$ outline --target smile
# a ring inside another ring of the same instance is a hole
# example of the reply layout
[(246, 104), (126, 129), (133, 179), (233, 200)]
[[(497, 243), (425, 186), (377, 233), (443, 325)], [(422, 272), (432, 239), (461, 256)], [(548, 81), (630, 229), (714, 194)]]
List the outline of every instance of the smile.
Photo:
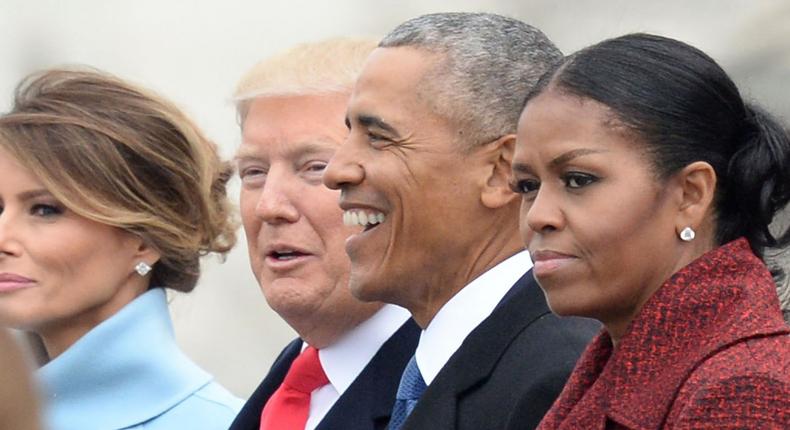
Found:
[(35, 281), (22, 276), (17, 275), (8, 273), (0, 273), (0, 293), (11, 292), (32, 287), (35, 285)]
[(382, 213), (368, 210), (352, 209), (343, 212), (343, 223), (347, 226), (361, 226), (366, 228), (371, 227), (384, 222), (386, 216)]

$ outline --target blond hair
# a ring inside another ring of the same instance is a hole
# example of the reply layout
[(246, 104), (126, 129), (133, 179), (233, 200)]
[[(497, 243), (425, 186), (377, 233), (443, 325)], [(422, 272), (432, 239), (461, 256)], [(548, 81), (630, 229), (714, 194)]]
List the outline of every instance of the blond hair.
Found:
[(235, 226), (225, 188), (232, 171), (230, 165), (220, 161), (216, 148), (176, 106), (157, 95), (99, 71), (58, 69), (35, 73), (24, 79), (17, 88), (12, 111), (0, 118), (0, 147), (34, 173), (54, 197), (78, 215), (137, 234), (162, 255), (154, 268), (151, 286), (162, 286), (181, 291), (193, 290), (199, 275), (199, 257), (208, 253), (225, 254), (235, 243)]
[(332, 38), (317, 42), (299, 44), (288, 50), (261, 61), (246, 73), (239, 82), (233, 96), (239, 118), (243, 122), (251, 101), (257, 98), (271, 96), (325, 94), (350, 92), (361, 70), (365, 60), (377, 44), (377, 40), (364, 38)]

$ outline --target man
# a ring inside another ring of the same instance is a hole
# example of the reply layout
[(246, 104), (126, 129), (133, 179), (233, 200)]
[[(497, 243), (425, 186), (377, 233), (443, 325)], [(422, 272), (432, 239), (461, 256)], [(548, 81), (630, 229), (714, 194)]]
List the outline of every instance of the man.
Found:
[(352, 93), (346, 118), (351, 133), (327, 166), (323, 181), (331, 188), (341, 190), (340, 205), (349, 224), (364, 225), (364, 231), (351, 236), (345, 244), (352, 263), (350, 286), (356, 298), (394, 303), (409, 309), (422, 331), (415, 357), (404, 372), (390, 428), (398, 429), (407, 415), (404, 429), (498, 429), (535, 427), (560, 391), (583, 348), (599, 327), (590, 320), (559, 318), (550, 313), (542, 293), (529, 271), (532, 262), (523, 247), (518, 230), (519, 200), (508, 186), (518, 117), (527, 93), (537, 80), (562, 55), (540, 31), (516, 20), (490, 14), (446, 13), (423, 16), (404, 22), (383, 39), (367, 60)]
[(401, 374), (415, 348), (419, 330), (404, 309), (380, 303), (363, 303), (352, 297), (347, 285), (350, 263), (343, 249), (347, 236), (362, 229), (342, 225), (337, 192), (327, 189), (322, 182), (323, 169), (348, 132), (342, 121), (351, 88), (363, 62), (376, 44), (363, 40), (339, 39), (298, 46), (255, 66), (239, 83), (236, 98), (242, 129), (242, 142), (236, 158), (241, 182), (241, 214), (253, 270), (268, 303), (301, 337), (287, 346), (232, 425), (231, 429), (379, 429), (386, 428)]

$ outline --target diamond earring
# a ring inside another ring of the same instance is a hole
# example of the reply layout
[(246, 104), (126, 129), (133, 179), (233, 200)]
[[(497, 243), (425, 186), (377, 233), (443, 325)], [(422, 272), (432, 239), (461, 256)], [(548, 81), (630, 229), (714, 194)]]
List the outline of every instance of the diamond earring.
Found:
[(686, 242), (688, 242), (692, 241), (695, 237), (695, 231), (690, 227), (686, 227), (680, 231), (679, 235), (680, 239)]
[(146, 263), (141, 261), (135, 266), (135, 270), (140, 276), (144, 276), (148, 274), (152, 269), (150, 265)]

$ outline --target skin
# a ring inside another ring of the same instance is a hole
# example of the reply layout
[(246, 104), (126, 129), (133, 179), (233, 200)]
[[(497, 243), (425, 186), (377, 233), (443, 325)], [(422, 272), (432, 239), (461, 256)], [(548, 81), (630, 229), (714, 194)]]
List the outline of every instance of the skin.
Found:
[[(240, 201), (242, 221), (247, 239), (251, 266), (268, 303), (310, 345), (321, 348), (331, 344), (349, 330), (370, 317), (381, 307), (382, 303), (363, 303), (353, 297), (348, 288), (350, 262), (343, 249), (346, 239), (361, 228), (343, 226), (341, 211), (336, 204), (340, 193), (326, 188), (322, 182), (322, 175), (329, 160), (348, 133), (343, 123), (344, 113), (349, 93), (338, 94), (265, 97), (254, 100), (243, 125), (243, 142), (237, 154), (238, 169), (242, 182)], [(271, 252), (279, 247), (300, 250), (298, 256), (286, 261), (278, 261)]]
[(91, 329), (111, 316), (147, 289), (150, 276), (140, 277), (133, 269), (140, 260), (152, 265), (159, 259), (158, 254), (146, 246), (139, 237), (125, 231), (87, 219), (66, 208), (52, 196), (33, 174), (0, 149), (0, 169), (3, 173), (3, 179), (0, 183), (0, 274), (24, 278), (23, 282), (0, 282), (0, 319), (5, 325), (34, 332), (41, 336), (50, 358), (56, 357)]
[[(562, 94), (551, 89), (529, 102), (520, 119), (513, 165), (513, 186), (522, 195), (521, 234), (535, 262), (534, 275), (545, 293), (550, 307), (556, 314), (591, 317), (602, 321), (615, 343), (620, 338), (643, 305), (671, 275), (713, 247), (713, 223), (710, 211), (715, 183), (713, 169), (706, 163), (694, 163), (666, 180), (659, 180), (638, 139), (615, 123), (608, 108), (594, 101)], [(697, 238), (691, 242), (682, 242), (677, 233), (689, 225), (697, 231)]]
[(29, 368), (13, 339), (6, 330), (0, 330), (0, 381), (0, 428), (6, 429), (33, 430), (41, 428), (38, 419), (38, 401), (33, 392)]
[(384, 213), (385, 221), (371, 229), (353, 235), (345, 244), (352, 263), (350, 286), (353, 294), (362, 300), (378, 300), (406, 307), (420, 326), (426, 327), (441, 307), (456, 293), (473, 279), (522, 248), (517, 235), (517, 198), (506, 186), (514, 142), (512, 134), (478, 146), (471, 150), (463, 150), (460, 128), (432, 110), (427, 91), (417, 91), (423, 78), (442, 58), (434, 54), (408, 47), (375, 49), (370, 55), (356, 84), (349, 103), (346, 117), (350, 132), (347, 139), (334, 155), (324, 175), (325, 185), (341, 191), (340, 206), (345, 210), (363, 210)]

